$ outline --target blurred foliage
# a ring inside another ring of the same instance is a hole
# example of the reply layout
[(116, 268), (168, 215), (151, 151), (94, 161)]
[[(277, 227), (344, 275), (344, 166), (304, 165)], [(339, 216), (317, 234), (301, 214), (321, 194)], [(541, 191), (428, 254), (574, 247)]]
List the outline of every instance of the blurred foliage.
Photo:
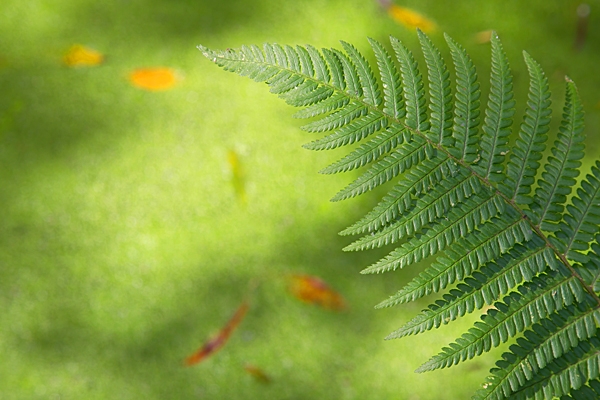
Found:
[[(409, 48), (418, 49), (416, 34), (390, 17), (378, 2), (365, 0), (249, 1), (135, 0), (108, 3), (88, 0), (4, 0), (0, 6), (0, 163), (2, 227), (0, 231), (0, 341), (0, 391), (5, 399), (208, 398), (264, 398), (411, 399), (466, 398), (487, 373), (478, 359), (447, 371), (415, 376), (412, 372), (436, 349), (449, 343), (469, 322), (461, 322), (425, 336), (389, 342), (380, 340), (428, 302), (376, 312), (371, 307), (394, 291), (400, 279), (411, 279), (418, 267), (402, 275), (360, 277), (357, 272), (382, 254), (347, 254), (340, 250), (349, 241), (335, 235), (378, 199), (374, 197), (331, 205), (327, 200), (352, 177), (322, 177), (315, 173), (335, 156), (303, 151), (300, 145), (308, 140), (289, 119), (292, 111), (258, 84), (224, 74), (208, 63), (194, 47), (199, 43), (215, 48), (236, 47), (244, 43), (274, 42), (337, 46), (339, 38), (368, 48), (367, 35), (384, 42), (390, 33), (402, 38)], [(552, 90), (560, 98), (565, 73), (578, 83), (585, 106), (589, 155), (598, 155), (600, 64), (600, 3), (592, 1), (585, 44), (576, 46), (579, 1), (456, 1), (448, 3), (431, 0), (396, 2), (434, 21), (438, 28), (431, 38), (439, 43), (444, 31), (466, 46), (483, 78), (489, 73), (489, 46), (477, 39), (480, 31), (498, 30), (513, 66), (517, 98), (525, 96), (527, 73), (520, 53), (524, 48), (548, 71)], [(182, 360), (223, 323), (240, 302), (251, 278), (265, 278), (243, 324), (224, 349), (201, 365), (183, 369)], [(305, 305), (288, 296), (281, 276), (290, 273), (318, 275), (332, 284), (347, 300), (350, 311), (338, 314)], [(134, 69), (168, 67), (180, 74), (178, 84), (166, 91), (145, 91), (131, 85), (128, 79)], [(61, 63), (66, 52), (77, 43), (105, 55), (103, 64), (70, 69)], [(244, 205), (232, 180), (231, 150), (243, 161)], [(243, 370), (253, 364), (268, 376), (272, 384), (262, 386)], [(555, 102), (554, 115), (560, 114), (561, 102)], [(283, 140), (273, 145), (274, 134)]]

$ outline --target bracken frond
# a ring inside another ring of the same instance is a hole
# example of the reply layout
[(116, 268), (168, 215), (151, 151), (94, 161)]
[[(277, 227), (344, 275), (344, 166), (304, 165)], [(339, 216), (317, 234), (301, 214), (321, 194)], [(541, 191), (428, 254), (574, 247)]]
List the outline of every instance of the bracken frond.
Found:
[[(479, 322), (419, 368), (419, 372), (452, 366), (513, 340), (486, 383), (475, 395), (476, 399), (598, 398), (600, 394), (600, 296), (600, 160), (578, 185), (584, 151), (583, 109), (575, 84), (566, 77), (566, 96), (561, 123), (547, 159), (542, 160), (548, 141), (551, 117), (550, 84), (541, 66), (526, 52), (522, 53), (529, 75), (529, 93), (519, 128), (514, 127), (516, 101), (513, 96), (513, 80), (508, 59), (498, 36), (492, 33), (490, 89), (485, 108), (480, 105), (480, 85), (475, 66), (464, 48), (446, 34), (455, 76), (432, 40), (421, 31), (417, 31), (426, 66), (426, 79), (411, 51), (398, 39), (391, 37), (389, 49), (377, 40), (368, 39), (376, 63), (372, 67), (358, 47), (342, 41), (340, 49), (317, 49), (311, 46), (252, 45), (236, 50), (217, 51), (198, 46), (207, 59), (228, 70), (261, 82), (290, 105), (301, 109), (294, 116), (307, 120), (301, 129), (325, 135), (304, 146), (313, 150), (327, 150), (352, 145), (347, 154), (320, 172), (330, 174), (365, 169), (331, 200), (338, 201), (358, 196), (390, 182), (390, 189), (374, 208), (340, 234), (363, 235), (345, 250), (361, 250), (393, 245), (397, 247), (362, 273), (380, 273), (404, 268), (426, 259), (431, 262), (410, 282), (376, 307), (396, 306), (439, 292), (440, 298), (388, 337), (392, 338), (421, 333), (475, 312), (484, 313)], [(517, 138), (509, 140), (513, 127)]]

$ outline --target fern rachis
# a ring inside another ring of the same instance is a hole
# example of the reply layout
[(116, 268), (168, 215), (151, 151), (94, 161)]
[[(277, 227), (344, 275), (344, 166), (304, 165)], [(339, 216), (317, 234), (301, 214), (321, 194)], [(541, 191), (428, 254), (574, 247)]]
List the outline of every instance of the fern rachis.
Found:
[(334, 174), (367, 167), (366, 171), (332, 199), (341, 200), (360, 195), (394, 179), (397, 183), (373, 210), (341, 234), (364, 234), (346, 250), (359, 250), (397, 243), (398, 247), (382, 260), (365, 269), (364, 273), (384, 272), (407, 267), (419, 260), (432, 259), (428, 267), (397, 293), (378, 306), (383, 307), (405, 303), (433, 293), (449, 290), (441, 299), (389, 336), (397, 337), (424, 332), (487, 306), (492, 306), (472, 328), (421, 367), (419, 371), (446, 367), (473, 357), (516, 337), (483, 389), (474, 394), (478, 399), (541, 398), (548, 396), (600, 396), (600, 296), (600, 161), (584, 179), (568, 204), (584, 155), (583, 111), (575, 84), (567, 77), (565, 106), (559, 131), (550, 156), (543, 162), (551, 116), (549, 83), (541, 67), (528, 53), (523, 53), (530, 79), (527, 106), (512, 147), (508, 139), (513, 129), (515, 108), (511, 70), (500, 41), (494, 33), (491, 40), (491, 83), (482, 125), (479, 82), (475, 67), (464, 48), (446, 34), (456, 78), (453, 86), (447, 64), (431, 39), (418, 30), (427, 70), (426, 81), (412, 53), (397, 38), (391, 38), (391, 54), (380, 42), (368, 39), (376, 59), (376, 73), (356, 47), (342, 41), (343, 50), (269, 44), (262, 47), (244, 46), (239, 50), (215, 51), (199, 45), (204, 56), (223, 68), (268, 84), (271, 91), (291, 105), (302, 108), (295, 116), (311, 119), (302, 129), (327, 135), (304, 146), (314, 150), (332, 149), (360, 142), (348, 155), (321, 171)]

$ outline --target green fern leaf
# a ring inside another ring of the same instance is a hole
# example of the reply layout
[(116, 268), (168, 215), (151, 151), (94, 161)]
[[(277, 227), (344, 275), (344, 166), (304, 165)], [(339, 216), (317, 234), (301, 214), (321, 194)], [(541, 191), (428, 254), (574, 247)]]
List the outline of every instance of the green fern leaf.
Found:
[[(532, 241), (537, 241), (537, 247), (527, 248), (521, 245), (516, 245), (510, 254), (506, 253), (499, 259), (501, 252), (499, 247), (491, 244), (494, 239), (489, 239), (476, 244), (469, 241), (470, 248), (461, 243), (458, 248), (468, 248), (469, 252), (455, 257), (456, 261), (444, 258), (435, 262), (397, 293), (376, 307), (388, 307), (415, 300), (425, 295), (438, 292), (454, 282), (462, 280), (466, 285), (479, 288), (473, 294), (476, 302), (490, 305), (513, 288), (525, 280), (529, 280), (534, 276), (545, 271), (548, 265), (556, 265), (556, 261), (550, 249), (540, 240), (534, 237)], [(494, 226), (501, 225), (501, 230), (510, 227), (499, 220), (492, 221)], [(493, 259), (497, 259), (496, 263), (487, 263)]]
[(507, 168), (506, 179), (500, 183), (499, 188), (511, 199), (522, 205), (529, 204), (533, 201), (529, 195), (539, 166), (539, 161), (546, 146), (548, 127), (550, 120), (551, 108), (550, 94), (548, 81), (541, 67), (528, 53), (524, 52), (524, 58), (530, 73), (530, 84), (527, 107), (523, 122), (516, 143), (510, 156)]
[(431, 115), (431, 125), (429, 137), (436, 143), (451, 147), (454, 143), (452, 136), (452, 106), (449, 73), (445, 63), (438, 49), (428, 37), (421, 31), (417, 30), (428, 70), (429, 80), (430, 105)]
[(358, 51), (354, 46), (342, 41), (342, 45), (348, 54), (352, 63), (354, 64), (357, 72), (362, 90), (360, 91), (363, 95), (366, 103), (376, 107), (380, 105), (381, 101), (380, 94), (377, 82), (373, 72), (370, 66), (366, 60)]
[[(397, 150), (374, 165), (362, 175), (334, 196), (331, 201), (338, 201), (359, 195), (391, 180), (400, 174), (410, 170), (414, 166), (427, 159), (426, 149), (427, 144), (420, 139), (416, 139), (411, 143)], [(426, 165), (421, 167), (418, 171), (421, 179), (425, 179), (429, 173), (435, 173), (436, 168), (442, 169), (444, 159), (440, 158), (437, 162), (430, 160)], [(416, 171), (412, 171), (414, 176)]]
[(453, 133), (455, 140), (455, 147), (449, 148), (452, 150), (455, 157), (468, 163), (473, 163), (478, 157), (478, 152), (477, 148), (478, 140), (477, 136), (479, 121), (479, 100), (480, 94), (475, 67), (464, 49), (449, 36), (445, 35), (446, 40), (450, 48), (456, 70), (457, 82), (454, 123), (453, 128)]
[[(409, 132), (403, 129), (398, 130), (395, 126), (380, 132), (377, 136), (367, 143), (362, 145), (357, 149), (343, 158), (320, 171), (320, 173), (327, 174), (331, 174), (348, 171), (359, 168), (376, 160), (384, 154), (395, 148), (399, 145), (410, 140), (410, 136)], [(398, 172), (392, 174), (388, 180), (395, 176), (403, 171), (398, 170)], [(379, 170), (387, 170), (387, 167), (380, 167)], [(390, 164), (390, 160), (386, 157), (386, 164)]]
[(553, 244), (564, 254), (571, 260), (578, 262), (584, 263), (589, 260), (589, 255), (586, 254), (593, 240), (600, 228), (600, 162), (597, 161), (595, 166), (592, 169), (592, 174), (588, 175), (581, 185), (572, 201), (572, 205), (567, 206), (567, 213), (563, 216), (563, 220), (559, 225), (559, 229), (551, 239)]
[[(480, 130), (480, 88), (475, 66), (462, 46), (446, 35), (455, 72), (454, 88), (442, 54), (425, 33), (417, 31), (427, 70), (427, 89), (413, 54), (397, 38), (390, 38), (392, 53), (376, 40), (368, 39), (378, 67), (374, 70), (356, 47), (342, 41), (343, 50), (269, 44), (220, 52), (199, 46), (205, 57), (225, 69), (267, 84), (270, 90), (299, 111), (293, 116), (309, 120), (301, 129), (326, 135), (304, 146), (313, 150), (328, 150), (364, 141), (321, 172), (331, 174), (367, 167), (331, 200), (336, 201), (358, 196), (386, 183), (396, 181), (375, 208), (340, 234), (363, 234), (345, 250), (360, 250), (395, 244), (397, 248), (361, 272), (378, 273), (403, 268), (427, 258), (432, 261), (417, 277), (376, 307), (386, 307), (412, 301), (433, 293), (442, 293), (441, 298), (388, 337), (393, 338), (424, 332), (491, 305), (475, 326), (419, 368), (419, 372), (446, 367), (474, 357), (513, 338), (514, 342), (498, 363), (485, 387), (475, 395), (477, 399), (534, 398), (593, 398), (600, 393), (599, 359), (600, 291), (600, 160), (576, 188), (583, 153), (583, 111), (575, 84), (568, 78), (563, 118), (552, 150), (538, 179), (537, 175), (547, 143), (551, 116), (549, 83), (540, 65), (524, 51), (524, 59), (530, 76), (526, 109), (513, 147), (508, 145), (514, 114), (513, 82), (508, 59), (495, 32), (491, 39), (491, 87)], [(531, 191), (537, 177), (537, 189)]]
[(538, 181), (538, 186), (531, 209), (533, 215), (532, 219), (534, 223), (541, 223), (541, 229), (548, 231), (553, 231), (557, 229), (556, 223), (560, 221), (562, 216), (566, 199), (575, 185), (582, 159), (584, 155), (583, 114), (582, 106), (574, 83), (567, 78), (566, 98), (562, 124), (559, 130), (557, 139), (552, 150), (552, 154), (549, 158), (541, 177)]
[[(417, 196), (427, 191), (430, 187), (434, 186), (444, 178), (452, 176), (452, 169), (448, 160), (444, 157), (438, 157), (432, 160), (426, 159), (418, 164), (404, 175), (404, 179), (397, 184), (393, 188), (374, 209), (354, 225), (347, 230), (373, 231), (391, 222), (410, 207), (413, 203), (413, 196)], [(335, 196), (332, 200), (336, 201), (360, 194), (375, 187), (374, 183), (379, 184), (384, 183), (380, 180), (374, 182), (372, 178), (369, 181), (358, 186), (359, 180), (349, 186)]]
[(482, 129), (484, 133), (480, 142), (482, 162), (474, 168), (480, 175), (493, 182), (501, 182), (504, 178), (504, 161), (509, 149), (508, 144), (508, 139), (513, 121), (515, 100), (513, 98), (512, 76), (506, 55), (499, 39), (494, 31), (491, 36), (492, 58), (491, 79), (491, 85), (485, 119)]
[(509, 396), (523, 386), (523, 383), (531, 380), (544, 368), (555, 359), (566, 353), (583, 341), (593, 337), (597, 330), (596, 321), (600, 319), (599, 311), (593, 308), (593, 303), (581, 303), (577, 307), (571, 306), (532, 326), (531, 330), (525, 332), (524, 338), (519, 338), (516, 345), (511, 346), (511, 352), (503, 354), (503, 359), (497, 363), (498, 368), (492, 370), (493, 375), (483, 389), (476, 394), (475, 399), (502, 399)]
[(374, 39), (368, 39), (375, 54), (381, 77), (384, 95), (384, 100), (383, 113), (397, 120), (404, 118), (405, 114), (404, 101), (402, 95), (402, 86), (399, 75), (392, 58), (382, 45)]
[(556, 273), (533, 277), (535, 278), (519, 287), (519, 292), (513, 292), (502, 301), (494, 304), (495, 308), (482, 317), (482, 321), (478, 323), (459, 339), (420, 367), (416, 372), (422, 372), (439, 368), (448, 367), (481, 354), (505, 342), (533, 324), (547, 317), (552, 313), (572, 304), (575, 300), (582, 301), (585, 296), (583, 290), (575, 277), (566, 277)]
[(400, 65), (400, 69), (404, 87), (403, 94), (405, 98), (406, 114), (405, 124), (411, 128), (423, 132), (429, 129), (429, 123), (427, 122), (425, 92), (421, 73), (419, 72), (418, 65), (412, 54), (398, 39), (391, 37), (391, 42), (397, 58)]
[[(463, 201), (480, 190), (480, 182), (472, 177), (464, 173), (443, 181), (435, 188), (417, 201), (409, 216), (401, 217), (386, 227), (373, 234), (366, 236), (347, 248), (352, 250), (379, 247), (385, 244), (393, 243), (405, 237), (413, 235), (426, 225), (446, 215), (449, 210), (456, 204)], [(492, 200), (485, 219), (499, 212), (499, 203)], [(367, 243), (375, 243), (368, 246)]]
[(572, 391), (579, 389), (589, 380), (597, 379), (600, 375), (600, 337), (594, 336), (588, 340), (580, 342), (578, 346), (554, 361), (536, 375), (531, 384), (514, 393), (513, 397), (530, 398), (549, 398), (566, 395)]

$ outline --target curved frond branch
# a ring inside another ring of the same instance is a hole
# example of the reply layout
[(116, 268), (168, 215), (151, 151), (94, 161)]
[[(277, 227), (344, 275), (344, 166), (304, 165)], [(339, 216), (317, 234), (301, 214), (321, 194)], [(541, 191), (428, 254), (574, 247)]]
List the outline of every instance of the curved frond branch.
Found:
[(454, 116), (453, 135), (455, 139), (454, 147), (451, 147), (452, 154), (460, 160), (464, 160), (468, 164), (475, 162), (478, 158), (478, 151), (477, 147), (479, 139), (477, 135), (479, 122), (480, 86), (477, 77), (475, 66), (463, 47), (458, 44), (449, 36), (445, 33), (445, 38), (450, 48), (452, 57), (455, 67), (457, 80), (456, 83), (456, 100), (454, 110), (455, 118)]
[(345, 172), (362, 167), (380, 158), (381, 156), (402, 144), (412, 140), (410, 133), (402, 127), (394, 125), (384, 130), (379, 133), (371, 140), (336, 162), (318, 172), (325, 174), (332, 174), (341, 172)]
[(583, 108), (574, 83), (567, 77), (566, 88), (566, 95), (563, 118), (554, 146), (551, 150), (552, 154), (548, 159), (541, 177), (538, 181), (538, 187), (535, 192), (534, 201), (531, 206), (532, 222), (536, 224), (541, 224), (541, 228), (546, 231), (555, 231), (558, 224), (561, 220), (567, 198), (575, 185), (584, 154)]
[[(451, 209), (447, 216), (429, 229), (425, 229), (378, 262), (363, 270), (362, 274), (380, 273), (405, 267), (437, 253), (459, 240), (465, 235), (473, 231), (481, 224), (493, 216), (497, 211), (492, 202), (477, 196), (473, 196), (465, 201), (464, 206)], [(516, 229), (511, 230), (509, 239), (512, 243), (500, 241), (500, 249), (509, 248), (515, 243), (529, 241), (532, 232), (522, 220), (515, 224)]]
[(511, 346), (511, 351), (503, 355), (503, 359), (497, 362), (498, 369), (492, 369), (493, 374), (483, 390), (480, 390), (474, 398), (480, 400), (503, 399), (521, 388), (525, 382), (532, 380), (540, 371), (557, 358), (568, 352), (580, 343), (596, 335), (597, 330), (596, 321), (600, 319), (600, 312), (593, 308), (593, 302), (580, 303), (577, 307), (571, 306), (532, 326), (531, 330), (525, 331), (523, 338), (519, 338), (516, 345)]
[(454, 145), (454, 140), (452, 136), (452, 98), (451, 94), (449, 72), (443, 59), (440, 52), (427, 35), (418, 29), (417, 31), (425, 59), (428, 71), (430, 102), (429, 107), (431, 111), (430, 122), (431, 126), (428, 135), (434, 143), (440, 144), (447, 147)]
[[(454, 206), (480, 191), (479, 180), (464, 173), (444, 180), (435, 188), (419, 199), (411, 210), (409, 214), (403, 215), (393, 223), (375, 233), (366, 236), (345, 248), (345, 250), (361, 250), (379, 247), (396, 242), (405, 237), (413, 235), (418, 232), (425, 226), (446, 215), (450, 210)], [(497, 207), (496, 201), (490, 203)], [(499, 212), (499, 208), (495, 208), (495, 213)], [(491, 193), (487, 197), (491, 197)]]
[[(449, 164), (451, 163), (444, 155), (433, 159), (426, 159), (415, 165), (404, 175), (402, 180), (393, 187), (390, 191), (375, 208), (364, 217), (352, 226), (341, 232), (342, 235), (358, 233), (371, 232), (394, 221), (400, 215), (413, 206), (414, 201), (413, 197), (426, 192), (446, 177), (452, 176), (452, 170)], [(347, 198), (340, 193), (332, 200)], [(350, 186), (343, 191), (351, 194), (356, 190), (348, 191)]]
[(531, 398), (542, 397), (549, 398), (561, 396), (569, 394), (573, 390), (577, 390), (583, 387), (587, 381), (597, 379), (600, 375), (600, 338), (596, 335), (588, 340), (581, 342), (569, 352), (556, 359), (545, 368), (543, 369), (529, 382), (513, 394), (525, 398)]
[[(377, 187), (393, 179), (399, 175), (409, 170), (423, 161), (427, 159), (426, 149), (427, 143), (415, 135), (415, 140), (394, 151), (373, 165), (365, 172), (339, 192), (330, 201), (339, 201), (360, 195)], [(439, 159), (438, 166), (444, 159)]]
[(341, 43), (344, 49), (349, 56), (356, 69), (364, 98), (365, 102), (373, 106), (378, 107), (381, 103), (381, 97), (377, 81), (373, 72), (370, 66), (364, 57), (358, 51), (355, 47), (343, 41)]
[[(438, 292), (456, 281), (461, 281), (472, 287), (477, 284), (478, 290), (472, 293), (473, 301), (479, 304), (483, 303), (490, 305), (521, 283), (545, 271), (548, 266), (555, 267), (556, 261), (551, 250), (540, 240), (535, 237), (531, 240), (537, 243), (537, 247), (528, 248), (518, 244), (508, 253), (499, 258), (501, 251), (488, 249), (495, 247), (492, 239), (482, 241), (471, 251), (454, 263), (437, 261), (415, 278), (396, 294), (375, 307), (379, 308), (388, 307), (415, 300), (431, 293)], [(460, 262), (465, 259), (472, 262)], [(489, 263), (494, 258), (496, 262)]]
[(563, 254), (570, 260), (582, 263), (589, 262), (589, 256), (587, 252), (595, 237), (600, 232), (600, 163), (598, 160), (592, 168), (591, 174), (588, 174), (577, 191), (577, 195), (572, 200), (572, 205), (567, 206), (567, 211), (559, 225), (559, 229), (550, 240), (559, 250)]
[(548, 80), (541, 67), (528, 53), (524, 52), (524, 59), (529, 71), (530, 83), (527, 106), (518, 137), (509, 158), (507, 168), (506, 179), (500, 183), (499, 188), (508, 198), (520, 205), (529, 205), (533, 200), (529, 195), (538, 169), (540, 165), (539, 161), (546, 146), (548, 128), (551, 114), (551, 104)]
[(403, 88), (403, 94), (405, 99), (406, 113), (405, 123), (409, 127), (420, 132), (424, 132), (429, 129), (429, 124), (427, 120), (425, 92), (421, 73), (419, 71), (417, 62), (412, 54), (398, 39), (391, 37), (390, 40), (398, 61), (399, 61), (402, 78)]
[(475, 326), (448, 347), (444, 348), (441, 353), (435, 356), (420, 367), (416, 372), (422, 372), (451, 366), (465, 360), (480, 355), (485, 351), (489, 351), (492, 347), (496, 347), (552, 313), (584, 299), (585, 293), (579, 282), (575, 277), (554, 273), (537, 276), (520, 287), (518, 292), (513, 292), (500, 302), (494, 304), (495, 309), (490, 309)]
[(484, 124), (482, 128), (484, 133), (480, 141), (481, 149), (481, 162), (473, 168), (482, 176), (492, 182), (498, 183), (504, 179), (504, 161), (509, 150), (508, 141), (513, 121), (515, 101), (513, 95), (512, 75), (507, 57), (497, 35), (494, 31), (491, 36), (492, 59), (490, 80), (491, 84), (489, 97), (485, 114)]
[(395, 119), (399, 120), (405, 117), (406, 113), (402, 91), (402, 86), (399, 74), (392, 58), (385, 48), (376, 40), (368, 38), (376, 58), (382, 83), (384, 98), (383, 113), (390, 116)]

